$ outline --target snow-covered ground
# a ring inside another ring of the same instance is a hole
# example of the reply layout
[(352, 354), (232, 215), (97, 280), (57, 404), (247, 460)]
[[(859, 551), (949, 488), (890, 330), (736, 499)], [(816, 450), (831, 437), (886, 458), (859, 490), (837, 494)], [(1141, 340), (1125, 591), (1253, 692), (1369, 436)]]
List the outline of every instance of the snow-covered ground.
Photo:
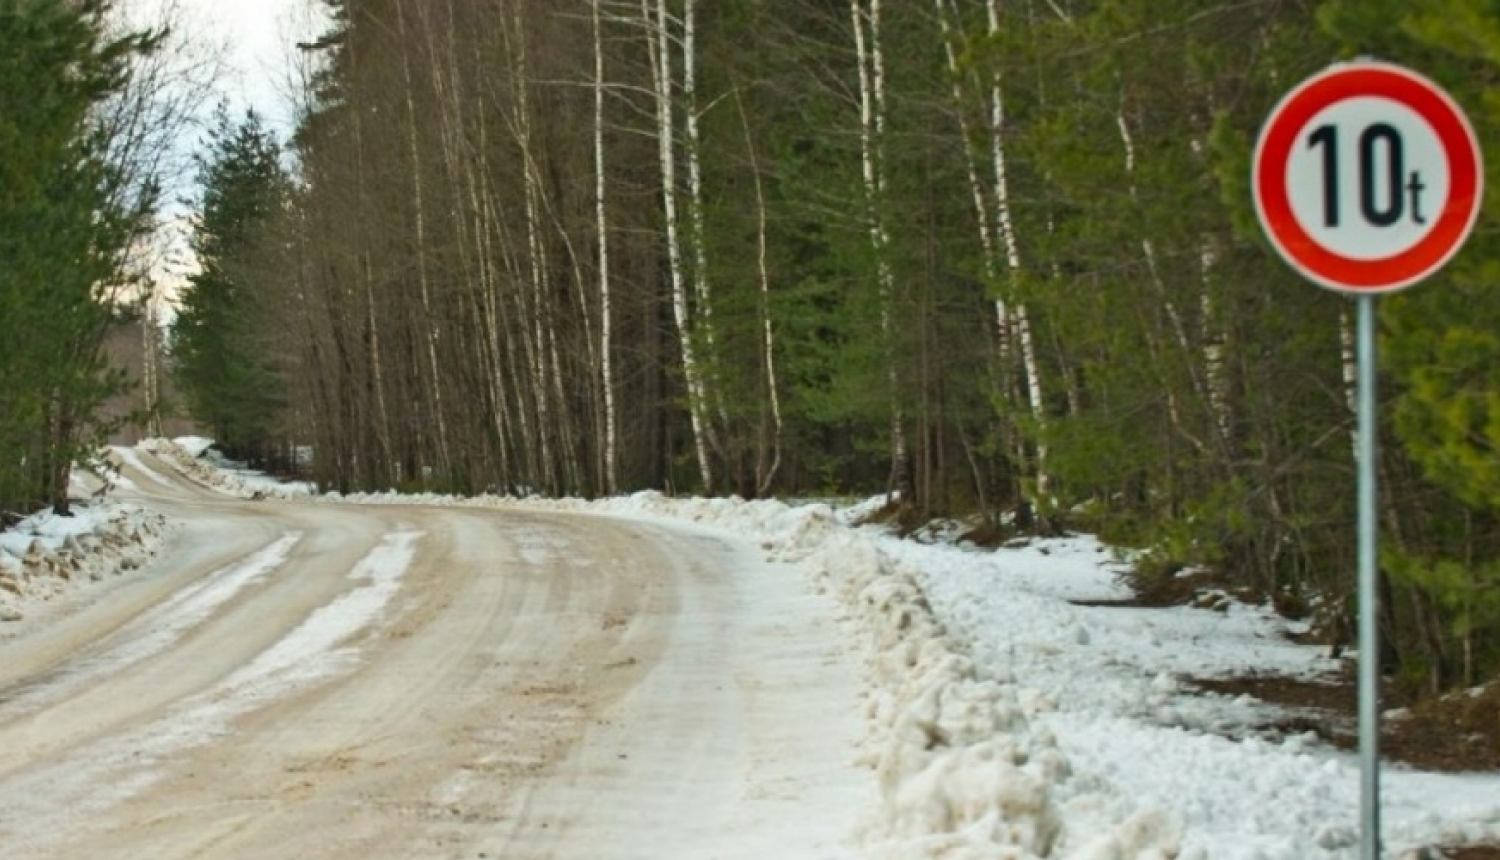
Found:
[[(1076, 602), (1125, 597), (1114, 553), (1090, 537), (1078, 536), (994, 551), (902, 541), (880, 528), (848, 528), (832, 510), (814, 504), (793, 509), (776, 502), (677, 500), (644, 494), (579, 506), (624, 514), (681, 517), (755, 536), (774, 552), (810, 565), (816, 580), (844, 594), (871, 645), (871, 753), (876, 761), (886, 803), (872, 814), (871, 843), (877, 856), (902, 857), (1253, 858), (1257, 860), (1355, 857), (1358, 843), (1358, 759), (1302, 735), (1271, 742), (1243, 730), (1267, 717), (1268, 707), (1249, 700), (1200, 695), (1185, 688), (1184, 679), (1252, 672), (1314, 678), (1337, 669), (1321, 649), (1291, 642), (1289, 625), (1268, 609), (1231, 603), (1223, 610), (1078, 606)], [(1384, 840), (1391, 856), (1413, 856), (1427, 845), (1500, 841), (1500, 774), (1434, 774), (1387, 766), (1383, 781)]]
[[(904, 541), (823, 504), (725, 499), (670, 499), (653, 492), (595, 502), (370, 495), (324, 497), (344, 503), (445, 505), (585, 511), (635, 519), (687, 520), (754, 541), (769, 559), (801, 566), (811, 587), (836, 596), (865, 659), (867, 734), (860, 753), (879, 789), (861, 836), (869, 856), (905, 860), (925, 858), (1259, 858), (1353, 858), (1358, 840), (1358, 759), (1303, 735), (1271, 740), (1245, 730), (1267, 717), (1267, 707), (1253, 701), (1195, 694), (1186, 679), (1255, 672), (1314, 678), (1337, 669), (1318, 649), (1291, 643), (1288, 624), (1265, 608), (1229, 603), (1214, 610), (1080, 605), (1125, 596), (1113, 552), (1084, 535), (992, 551)], [(1385, 838), (1390, 856), (1415, 856), (1423, 846), (1500, 840), (1500, 774), (1432, 774), (1388, 766), (1384, 779)], [(205, 462), (202, 441), (149, 443), (154, 455), (224, 493), (252, 498), (306, 496), (310, 487), (278, 487), (259, 477)], [(40, 520), (0, 543), (0, 575), (16, 568), (34, 540), (69, 545)]]
[[(213, 441), (202, 437), (180, 437), (173, 440), (143, 440), (139, 446), (172, 465), (194, 481), (227, 494), (243, 498), (288, 498), (309, 496), (315, 492), (314, 486), (305, 482), (282, 482), (226, 459), (213, 446)], [(128, 459), (132, 453), (128, 448), (114, 448), (114, 452)], [(139, 457), (131, 462), (139, 464)]]
[(28, 517), (9, 529), (0, 532), (0, 624), (21, 621), (30, 607), (89, 587), (120, 574), (139, 569), (155, 556), (168, 525), (162, 514), (137, 506), (96, 500), (90, 503), (73, 505), (72, 516), (60, 517), (48, 510)]

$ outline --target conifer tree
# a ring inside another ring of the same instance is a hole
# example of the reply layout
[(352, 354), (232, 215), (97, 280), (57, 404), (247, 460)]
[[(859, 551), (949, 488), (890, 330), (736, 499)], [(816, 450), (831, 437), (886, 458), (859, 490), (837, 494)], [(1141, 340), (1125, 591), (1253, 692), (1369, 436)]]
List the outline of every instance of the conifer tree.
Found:
[(226, 450), (260, 463), (270, 455), (285, 397), (274, 356), (267, 352), (264, 284), (273, 226), (285, 207), (289, 183), (281, 165), (279, 144), (252, 110), (236, 124), (221, 105), (208, 152), (198, 159), (202, 211), (191, 243), (201, 269), (190, 277), (174, 327), (173, 350), (177, 379), (191, 415), (208, 427)]
[[(1423, 478), (1383, 490), (1404, 528), (1387, 545), (1383, 561), (1407, 593), (1397, 607), (1396, 621), (1411, 620), (1433, 631), (1415, 648), (1422, 673), (1435, 689), (1451, 683), (1472, 684), (1500, 667), (1500, 651), (1493, 634), (1500, 626), (1500, 324), (1500, 296), (1494, 288), (1500, 273), (1500, 241), (1496, 240), (1497, 165), (1492, 146), (1487, 146), (1486, 197), (1475, 232), (1447, 268), (1425, 282), (1382, 302), (1382, 354), (1395, 408), (1393, 456), (1414, 461)], [(1490, 93), (1500, 69), (1500, 15), (1491, 4), (1464, 0), (1415, 0), (1411, 2), (1338, 0), (1324, 4), (1323, 22), (1351, 54), (1372, 55), (1418, 69), (1447, 89), (1469, 116), (1483, 147), (1500, 138), (1500, 110)]]
[(51, 0), (0, 0), (0, 175), (0, 318), (6, 321), (7, 336), (0, 340), (0, 508), (13, 509), (46, 502), (66, 514), (69, 471), (74, 461), (87, 458), (108, 429), (97, 420), (99, 405), (121, 385), (118, 376), (108, 372), (100, 350), (116, 310), (107, 299), (126, 277), (125, 252), (143, 234), (154, 199), (149, 181), (137, 196), (119, 192), (133, 178), (110, 160), (112, 138), (96, 120), (101, 106), (129, 86), (131, 60), (156, 48), (157, 36), (146, 34), (110, 35), (107, 0), (58, 3)]

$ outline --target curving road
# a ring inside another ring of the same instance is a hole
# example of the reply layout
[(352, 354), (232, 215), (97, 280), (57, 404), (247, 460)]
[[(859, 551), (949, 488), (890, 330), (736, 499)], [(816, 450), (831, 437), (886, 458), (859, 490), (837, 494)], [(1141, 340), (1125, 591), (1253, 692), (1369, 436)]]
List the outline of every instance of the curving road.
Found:
[(853, 764), (860, 729), (858, 674), (826, 598), (808, 594), (798, 571), (764, 562), (753, 546), (714, 532), (628, 519), (472, 509), (240, 501), (194, 485), (142, 451), (125, 464), (135, 495), (181, 524), (161, 562), (76, 602), (33, 614), (0, 637), (0, 854), (7, 858), (573, 858), (577, 860), (854, 857), (858, 814), (870, 804), (873, 777)]

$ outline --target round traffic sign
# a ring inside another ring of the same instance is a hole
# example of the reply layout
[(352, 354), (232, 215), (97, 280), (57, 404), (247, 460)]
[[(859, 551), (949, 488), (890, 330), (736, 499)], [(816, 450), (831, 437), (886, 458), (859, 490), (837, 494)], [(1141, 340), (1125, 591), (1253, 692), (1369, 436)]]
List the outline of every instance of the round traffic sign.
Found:
[(1257, 214), (1274, 247), (1287, 262), (1317, 284), (1336, 290), (1363, 294), (1395, 291), (1416, 283), (1446, 263), (1466, 239), (1478, 215), (1483, 182), (1480, 152), (1472, 127), (1456, 103), (1432, 81), (1400, 66), (1361, 61), (1336, 65), (1302, 82), (1281, 100), (1265, 122), (1255, 149), (1252, 187)]

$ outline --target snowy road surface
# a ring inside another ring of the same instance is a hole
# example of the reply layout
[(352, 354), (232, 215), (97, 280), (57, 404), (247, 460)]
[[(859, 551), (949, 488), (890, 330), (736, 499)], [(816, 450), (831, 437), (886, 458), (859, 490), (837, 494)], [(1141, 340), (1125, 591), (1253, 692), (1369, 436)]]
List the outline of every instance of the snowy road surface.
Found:
[[(40, 514), (0, 535), (0, 857), (401, 858), (1015, 860), (1353, 860), (1358, 854), (1358, 759), (1309, 735), (1264, 734), (1255, 728), (1289, 715), (1254, 699), (1197, 694), (1192, 679), (1258, 674), (1320, 679), (1339, 668), (1320, 649), (1290, 641), (1291, 624), (1263, 605), (1151, 608), (1106, 605), (1126, 595), (1112, 551), (1083, 534), (981, 551), (953, 543), (937, 523), (927, 542), (901, 539), (821, 503), (668, 498), (652, 492), (596, 501), (380, 495), (308, 499), (309, 487), (281, 486), (214, 459), (201, 440), (155, 441), (119, 454), (123, 494), (162, 511), (177, 536), (160, 545), (161, 516), (132, 505), (102, 505), (70, 520)], [(1435, 845), (1500, 844), (1500, 773), (1437, 774), (1391, 765), (1382, 776), (1386, 857), (1419, 860)]]
[(0, 634), (0, 843), (5, 857), (274, 858), (465, 857), (528, 858), (825, 858), (854, 856), (858, 815), (873, 803), (870, 773), (855, 766), (861, 684), (858, 662), (845, 652), (832, 598), (812, 594), (793, 568), (769, 564), (756, 548), (685, 526), (577, 515), (418, 507), (239, 501), (196, 486), (143, 450), (124, 462), (128, 490), (182, 525), (161, 560), (145, 572), (35, 613)]

